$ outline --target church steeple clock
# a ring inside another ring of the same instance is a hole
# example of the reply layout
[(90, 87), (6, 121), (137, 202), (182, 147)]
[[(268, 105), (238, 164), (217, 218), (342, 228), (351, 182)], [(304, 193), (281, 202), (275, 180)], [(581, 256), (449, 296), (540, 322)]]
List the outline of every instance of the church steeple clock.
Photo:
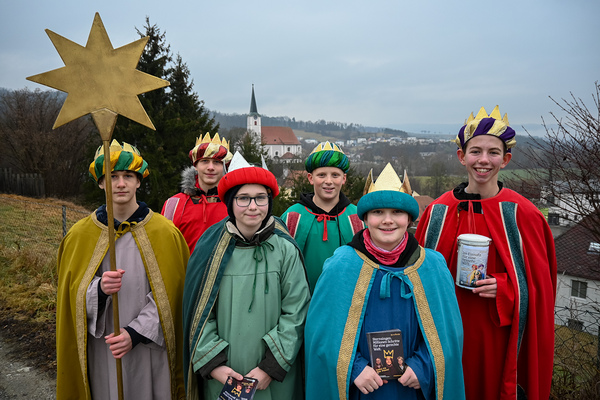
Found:
[(252, 135), (255, 139), (261, 140), (261, 117), (257, 110), (254, 90), (254, 86), (252, 83), (252, 91), (250, 111), (247, 118), (247, 129)]

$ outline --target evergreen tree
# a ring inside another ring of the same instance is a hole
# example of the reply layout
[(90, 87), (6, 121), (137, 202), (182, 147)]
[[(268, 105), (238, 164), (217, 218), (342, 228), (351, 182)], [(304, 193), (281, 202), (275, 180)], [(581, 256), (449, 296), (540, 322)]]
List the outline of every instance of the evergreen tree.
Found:
[(268, 152), (263, 145), (253, 138), (251, 134), (248, 132), (235, 144), (235, 150), (239, 151), (244, 158), (248, 163), (253, 165), (262, 166), (262, 160), (261, 156), (263, 157), (268, 167), (271, 165), (271, 161), (268, 156)]
[(361, 197), (362, 197), (365, 185), (366, 179), (365, 177), (360, 175), (354, 167), (350, 167), (347, 173), (347, 177), (345, 185), (342, 187), (342, 191), (348, 198), (352, 203), (357, 204)]
[(166, 34), (159, 29), (157, 25), (152, 25), (148, 17), (142, 31), (135, 29), (142, 38), (148, 35), (149, 39), (138, 65), (139, 70), (169, 81), (170, 87), (149, 92), (139, 96), (141, 102), (157, 130), (154, 131), (125, 118), (119, 117), (113, 138), (120, 142), (124, 141), (138, 147), (143, 157), (149, 163), (150, 175), (143, 181), (137, 198), (145, 202), (156, 211), (160, 211), (165, 200), (179, 191), (180, 175), (182, 170), (190, 165), (189, 151), (195, 144), (196, 138), (205, 133), (217, 133), (218, 125), (210, 115), (204, 104), (193, 90), (193, 82), (190, 78), (190, 71), (178, 53), (174, 61), (169, 46), (166, 42)]

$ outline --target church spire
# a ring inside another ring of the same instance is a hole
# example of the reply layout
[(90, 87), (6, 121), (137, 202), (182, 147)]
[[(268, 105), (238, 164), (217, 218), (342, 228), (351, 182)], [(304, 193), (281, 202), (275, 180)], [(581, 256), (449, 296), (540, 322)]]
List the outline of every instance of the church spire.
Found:
[(261, 127), (261, 117), (257, 110), (254, 89), (254, 84), (252, 84), (252, 93), (250, 111), (247, 117), (247, 131), (251, 132), (254, 137), (260, 142), (262, 140)]
[(254, 84), (252, 84), (252, 93), (250, 110), (249, 116), (258, 116), (257, 106), (256, 103), (254, 89)]

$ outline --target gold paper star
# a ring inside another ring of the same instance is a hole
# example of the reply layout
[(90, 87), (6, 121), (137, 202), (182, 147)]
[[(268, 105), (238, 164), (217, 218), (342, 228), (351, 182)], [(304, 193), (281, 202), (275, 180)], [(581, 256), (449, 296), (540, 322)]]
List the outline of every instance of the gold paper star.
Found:
[(142, 72), (136, 69), (140, 57), (148, 40), (146, 37), (116, 49), (113, 48), (100, 16), (97, 12), (85, 48), (49, 30), (45, 30), (65, 63), (64, 67), (29, 77), (26, 79), (69, 93), (54, 125), (53, 129), (76, 119), (89, 113), (106, 113), (108, 109), (154, 130), (154, 127), (137, 96), (156, 89), (168, 86), (170, 82)]

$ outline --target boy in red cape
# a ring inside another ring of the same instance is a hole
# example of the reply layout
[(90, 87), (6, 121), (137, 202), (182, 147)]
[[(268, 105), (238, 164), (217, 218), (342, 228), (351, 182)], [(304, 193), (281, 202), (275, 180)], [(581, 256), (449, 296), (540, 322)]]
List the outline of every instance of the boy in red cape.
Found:
[(211, 140), (210, 134), (206, 133), (203, 137), (198, 137), (194, 148), (190, 150), (189, 157), (193, 166), (186, 168), (182, 173), (181, 192), (171, 197), (165, 202), (161, 213), (168, 219), (172, 221), (181, 232), (185, 238), (191, 253), (192, 253), (199, 238), (207, 229), (227, 216), (227, 207), (218, 199), (217, 186), (224, 174), (227, 165), (232, 157), (227, 140), (220, 138), (217, 132)]
[(478, 234), (491, 238), (486, 277), (476, 282), (474, 290), (455, 286), (464, 328), (464, 343), (463, 364), (467, 399), (508, 399), (525, 398), (529, 400), (549, 399), (551, 385), (554, 349), (554, 311), (557, 270), (553, 236), (543, 215), (530, 201), (512, 190), (506, 189), (498, 179), (498, 173), (512, 159), (511, 148), (515, 146), (515, 131), (509, 126), (507, 116), (502, 119), (497, 105), (489, 116), (483, 106), (476, 117), (470, 116), (456, 138), (458, 159), (466, 168), (469, 180), (441, 196), (428, 207), (422, 217), (415, 236), (423, 246), (437, 250), (443, 254), (454, 278), (457, 272), (457, 237), (464, 233)]

